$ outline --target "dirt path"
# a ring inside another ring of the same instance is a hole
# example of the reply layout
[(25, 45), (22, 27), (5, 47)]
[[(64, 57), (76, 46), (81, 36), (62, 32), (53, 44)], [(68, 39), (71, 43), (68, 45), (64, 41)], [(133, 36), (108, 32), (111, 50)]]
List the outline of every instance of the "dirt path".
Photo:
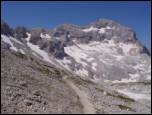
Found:
[(83, 107), (84, 114), (95, 114), (96, 113), (92, 103), (88, 100), (88, 97), (86, 93), (78, 88), (78, 87), (74, 85), (71, 81), (67, 79), (67, 76), (63, 77), (63, 79), (76, 93), (79, 97), (80, 101), (82, 104), (84, 108)]

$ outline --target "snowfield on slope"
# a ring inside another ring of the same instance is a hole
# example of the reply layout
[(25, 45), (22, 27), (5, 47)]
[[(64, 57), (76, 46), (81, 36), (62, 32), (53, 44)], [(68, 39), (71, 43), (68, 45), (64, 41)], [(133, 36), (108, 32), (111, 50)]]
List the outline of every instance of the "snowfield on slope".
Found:
[[(93, 41), (88, 44), (81, 44), (76, 42), (76, 41), (74, 42), (75, 44), (71, 46), (68, 46), (64, 47), (64, 49), (65, 53), (72, 57), (78, 64), (82, 64), (83, 68), (77, 69), (76, 68), (75, 73), (82, 75), (87, 75), (90, 73), (86, 72), (90, 70), (86, 69), (86, 68), (91, 66), (91, 68), (94, 72), (95, 71), (99, 72), (100, 67), (97, 67), (98, 65), (100, 66), (99, 63), (102, 63), (108, 66), (112, 66), (116, 64), (117, 63), (121, 64), (121, 65), (124, 70), (124, 67), (128, 67), (130, 66), (125, 63), (124, 62), (125, 57), (127, 56), (130, 58), (135, 58), (127, 53), (131, 50), (130, 49), (137, 47), (135, 45), (131, 44), (126, 44), (118, 43), (120, 44), (115, 44), (113, 40), (106, 40), (102, 42)], [(122, 82), (136, 82), (139, 76), (140, 76), (139, 73), (129, 74), (130, 78), (129, 79), (127, 78), (122, 78), (122, 80), (114, 80), (113, 82), (117, 83)], [(124, 53), (123, 55), (118, 53), (117, 49), (119, 48), (122, 48), (122, 50)], [(65, 63), (64, 64), (63, 66), (66, 65), (66, 68), (70, 69), (70, 65), (69, 65)], [(137, 69), (139, 69), (134, 67), (135, 71)], [(135, 66), (139, 66), (138, 64)], [(63, 63), (62, 61), (61, 63)], [(90, 62), (90, 66), (89, 64)], [(149, 78), (148, 76), (147, 78)]]
[(1, 35), (2, 41), (9, 44), (11, 46), (10, 49), (16, 51), (18, 51), (18, 48), (14, 46), (13, 42), (11, 41), (13, 41), (21, 45), (23, 45), (21, 42), (10, 36), (11, 37), (9, 37), (5, 35)]
[(30, 34), (26, 34), (29, 36), (26, 38), (27, 44), (27, 46), (31, 48), (30, 49), (37, 53), (38, 54), (43, 57), (43, 60), (49, 62), (49, 63), (53, 63), (50, 59), (49, 55), (48, 54), (48, 53), (43, 50), (40, 49), (38, 45), (35, 45), (29, 42), (30, 38)]

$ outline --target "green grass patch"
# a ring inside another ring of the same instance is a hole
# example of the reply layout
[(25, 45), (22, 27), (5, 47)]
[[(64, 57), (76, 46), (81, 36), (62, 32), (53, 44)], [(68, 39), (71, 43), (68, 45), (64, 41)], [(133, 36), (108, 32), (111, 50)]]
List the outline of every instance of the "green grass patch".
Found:
[(50, 74), (50, 72), (48, 68), (45, 68), (39, 67), (35, 65), (36, 66), (32, 65), (28, 65), (29, 67), (35, 70), (42, 72), (44, 74)]
[(110, 96), (118, 98), (126, 102), (135, 102), (135, 100), (130, 98), (129, 97), (117, 94), (117, 95), (109, 93), (106, 94), (109, 96)]
[(118, 106), (121, 110), (134, 111), (132, 108), (125, 105), (118, 105)]
[(76, 77), (71, 77), (71, 80), (75, 82), (76, 84), (86, 86), (88, 87), (88, 84), (90, 84), (94, 85), (95, 84), (91, 81), (87, 79), (84, 79), (79, 76), (74, 76)]
[(143, 84), (146, 85), (151, 85), (151, 81), (150, 80), (146, 80), (148, 81), (138, 82)]
[(95, 108), (96, 112), (96, 114), (107, 114), (103, 109)]
[(104, 90), (100, 88), (95, 87), (95, 89), (101, 92), (104, 92)]
[(94, 83), (90, 80), (80, 78), (83, 82), (88, 83), (94, 85)]
[(26, 55), (25, 55), (21, 53), (18, 52), (14, 53), (15, 56), (22, 59), (26, 59), (27, 61), (27, 59)]

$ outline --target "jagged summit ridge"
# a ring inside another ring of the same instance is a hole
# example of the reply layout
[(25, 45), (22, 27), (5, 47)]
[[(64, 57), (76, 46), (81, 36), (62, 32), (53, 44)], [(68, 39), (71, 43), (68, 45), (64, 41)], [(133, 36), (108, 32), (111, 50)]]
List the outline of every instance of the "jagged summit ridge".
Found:
[[(116, 43), (122, 42), (126, 44), (130, 44), (131, 43), (136, 45), (140, 48), (139, 53), (147, 53), (148, 55), (150, 54), (145, 46), (143, 46), (137, 38), (135, 32), (131, 29), (127, 27), (125, 27), (111, 20), (105, 19), (99, 19), (94, 22), (88, 25), (89, 26), (81, 27), (76, 25), (70, 24), (65, 24), (61, 25), (54, 29), (50, 30), (40, 29), (42, 28), (34, 29), (28, 29), (25, 27), (17, 27), (14, 29), (10, 28), (4, 21), (1, 21), (1, 26), (2, 34), (9, 35), (16, 37), (17, 39), (26, 38), (27, 36), (27, 32), (31, 34), (31, 37), (30, 42), (32, 42), (34, 44), (38, 44), (42, 42), (43, 42), (42, 36), (44, 36), (42, 34), (46, 35), (47, 37), (48, 38), (57, 39), (63, 43), (61, 44), (72, 44), (72, 41), (75, 40), (81, 43), (88, 43), (92, 41), (100, 41), (102, 42), (104, 40), (112, 40)], [(50, 36), (52, 37), (48, 37), (48, 36)]]

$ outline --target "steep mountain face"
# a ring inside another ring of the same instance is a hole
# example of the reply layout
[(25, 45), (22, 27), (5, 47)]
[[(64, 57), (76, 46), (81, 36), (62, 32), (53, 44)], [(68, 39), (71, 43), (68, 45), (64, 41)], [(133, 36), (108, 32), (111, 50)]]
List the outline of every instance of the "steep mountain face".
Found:
[(22, 38), (26, 38), (27, 36), (27, 34), (26, 34), (28, 30), (24, 27), (19, 26), (17, 27), (16, 27), (14, 31), (16, 31), (14, 33), (14, 37), (18, 39)]
[[(150, 53), (146, 47), (141, 44), (137, 38), (135, 32), (131, 28), (125, 27), (111, 20), (104, 19), (100, 19), (86, 26), (81, 27), (76, 25), (68, 24), (64, 24), (54, 29), (50, 30), (40, 29), (41, 28), (31, 29), (31, 30), (24, 27), (16, 27), (15, 29), (11, 29), (5, 22), (1, 21), (1, 49), (9, 50), (12, 52), (17, 52), (27, 56), (31, 56), (35, 59), (41, 60), (65, 71), (69, 72), (74, 76), (80, 77), (78, 78), (73, 78), (76, 82), (80, 78), (83, 79), (88, 80), (93, 83), (100, 85), (103, 84), (109, 89), (116, 89), (116, 91), (136, 100), (140, 100), (140, 103), (146, 104), (150, 105), (151, 86), (151, 58)], [(113, 113), (110, 109), (105, 111), (110, 111)], [(90, 93), (89, 89), (86, 91)], [(144, 83), (149, 85), (143, 85)], [(116, 114), (118, 111), (116, 108)], [(146, 111), (143, 109), (143, 113)], [(136, 97), (140, 97), (139, 99)]]
[(13, 31), (2, 19), (1, 22), (1, 34), (4, 34), (8, 36), (11, 35), (9, 36), (13, 36)]

